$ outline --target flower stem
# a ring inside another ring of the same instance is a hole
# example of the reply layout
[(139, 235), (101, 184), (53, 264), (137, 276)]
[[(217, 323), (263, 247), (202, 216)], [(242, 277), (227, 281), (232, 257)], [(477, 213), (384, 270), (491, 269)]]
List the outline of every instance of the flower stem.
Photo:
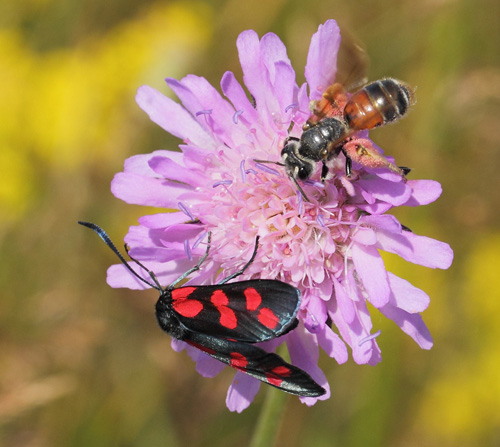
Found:
[(253, 436), (249, 445), (249, 447), (269, 447), (273, 446), (280, 426), (281, 418), (283, 414), (285, 404), (289, 396), (285, 393), (276, 389), (268, 388), (265, 399)]

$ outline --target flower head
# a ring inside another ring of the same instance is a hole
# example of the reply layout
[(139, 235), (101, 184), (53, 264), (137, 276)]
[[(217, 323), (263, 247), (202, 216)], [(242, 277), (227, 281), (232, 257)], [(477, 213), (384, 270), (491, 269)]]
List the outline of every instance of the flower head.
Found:
[[(439, 197), (442, 189), (437, 182), (428, 180), (406, 180), (383, 164), (371, 166), (354, 162), (351, 176), (346, 176), (344, 154), (334, 158), (326, 183), (320, 182), (318, 171), (303, 187), (311, 201), (305, 201), (281, 165), (255, 163), (256, 159), (278, 161), (291, 124), (293, 136), (300, 137), (302, 126), (310, 115), (309, 102), (321, 98), (321, 91), (335, 80), (340, 33), (335, 21), (329, 19), (312, 37), (305, 73), (307, 82), (299, 87), (284, 45), (275, 34), (268, 33), (261, 40), (253, 30), (241, 33), (237, 41), (244, 83), (253, 100), (231, 72), (226, 72), (221, 81), (222, 95), (203, 78), (190, 75), (181, 80), (167, 79), (167, 83), (183, 104), (178, 104), (147, 85), (138, 89), (137, 102), (153, 121), (170, 133), (182, 139), (181, 152), (161, 151), (131, 157), (112, 182), (112, 193), (128, 203), (180, 210), (139, 218), (139, 226), (131, 227), (126, 239), (131, 255), (147, 265), (163, 284), (168, 284), (193, 265), (205, 249), (200, 243), (208, 230), (212, 233), (210, 257), (202, 271), (190, 280), (193, 284), (209, 284), (238, 270), (251, 256), (256, 236), (260, 236), (260, 246), (255, 260), (242, 277), (278, 279), (296, 286), (303, 292), (298, 327), (284, 336), (263, 344), (271, 350), (285, 341), (293, 364), (307, 371), (327, 392), (321, 399), (329, 398), (330, 392), (326, 378), (317, 365), (320, 348), (340, 364), (348, 360), (347, 344), (356, 363), (374, 365), (382, 359), (367, 306), (368, 302), (397, 324), (424, 349), (432, 347), (432, 338), (420, 315), (429, 303), (429, 296), (406, 281), (386, 271), (379, 250), (398, 254), (407, 261), (434, 268), (449, 268), (453, 253), (447, 244), (412, 233), (386, 212), (394, 207), (426, 205)], [(237, 371), (227, 397), (227, 405), (232, 410), (240, 411), (249, 406), (261, 383)], [(202, 376), (214, 376), (224, 365), (175, 339), (172, 346), (177, 350), (187, 349)], [(109, 268), (108, 283), (114, 287), (144, 288), (121, 264)], [(363, 130), (355, 137), (374, 153), (381, 152)], [(311, 406), (318, 398), (300, 397)]]

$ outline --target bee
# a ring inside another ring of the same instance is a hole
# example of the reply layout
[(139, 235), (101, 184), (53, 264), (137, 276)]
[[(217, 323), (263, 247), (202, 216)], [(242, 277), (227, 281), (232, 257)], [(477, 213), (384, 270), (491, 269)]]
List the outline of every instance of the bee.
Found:
[(368, 167), (385, 167), (404, 176), (409, 172), (408, 168), (397, 167), (381, 155), (368, 139), (354, 138), (353, 134), (361, 130), (373, 129), (396, 121), (403, 117), (415, 102), (414, 90), (404, 82), (391, 78), (386, 78), (368, 84), (350, 97), (341, 83), (334, 83), (327, 88), (320, 99), (311, 103), (312, 114), (304, 125), (301, 138), (288, 137), (281, 152), (282, 162), (287, 173), (296, 184), (306, 200), (308, 200), (299, 185), (298, 180), (304, 181), (310, 178), (318, 162), (323, 164), (321, 179), (325, 179), (328, 173), (326, 162), (332, 159), (342, 152), (346, 158), (346, 175), (351, 177), (352, 160)]

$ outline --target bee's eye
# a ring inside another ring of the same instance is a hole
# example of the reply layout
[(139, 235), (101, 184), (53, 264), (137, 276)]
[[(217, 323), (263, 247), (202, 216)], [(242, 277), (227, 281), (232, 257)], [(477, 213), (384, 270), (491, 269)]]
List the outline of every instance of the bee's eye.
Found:
[(300, 180), (306, 180), (308, 179), (310, 175), (310, 171), (309, 166), (304, 165), (299, 168), (298, 173), (297, 175)]

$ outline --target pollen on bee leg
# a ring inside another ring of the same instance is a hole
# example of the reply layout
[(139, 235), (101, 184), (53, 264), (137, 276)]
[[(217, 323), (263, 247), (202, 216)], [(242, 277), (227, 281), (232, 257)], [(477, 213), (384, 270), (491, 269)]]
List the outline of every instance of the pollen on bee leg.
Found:
[(363, 166), (370, 168), (387, 168), (402, 175), (402, 170), (400, 169), (388, 160), (375, 148), (370, 140), (362, 138), (357, 138), (350, 141), (344, 145), (343, 149), (348, 157), (353, 161)]

